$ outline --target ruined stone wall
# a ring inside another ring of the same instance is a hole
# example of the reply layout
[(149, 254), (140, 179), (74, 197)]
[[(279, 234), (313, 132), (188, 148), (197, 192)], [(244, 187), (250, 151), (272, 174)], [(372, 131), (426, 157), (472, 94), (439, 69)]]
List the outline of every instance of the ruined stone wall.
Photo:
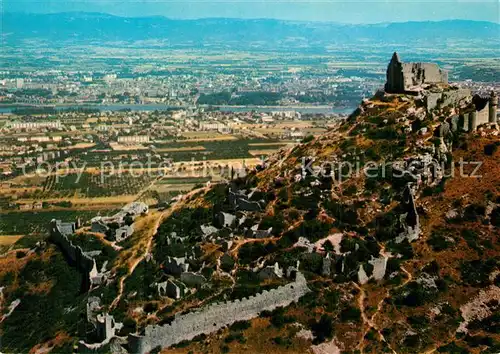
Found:
[(234, 192), (231, 190), (229, 190), (228, 198), (229, 202), (235, 210), (246, 211), (261, 211), (262, 209), (259, 203), (255, 201), (250, 201), (247, 196), (242, 195)]
[(302, 274), (297, 273), (295, 282), (286, 285), (251, 297), (231, 302), (217, 303), (210, 305), (200, 311), (190, 313), (175, 318), (171, 324), (160, 326), (146, 326), (144, 337), (133, 334), (128, 337), (130, 351), (134, 353), (146, 353), (157, 347), (165, 348), (185, 340), (190, 340), (199, 335), (214, 332), (237, 321), (249, 320), (258, 316), (260, 312), (286, 306), (296, 301), (309, 291), (305, 279)]
[(489, 122), (492, 123), (496, 123), (497, 121), (498, 100), (498, 98), (495, 92), (492, 92), (490, 97), (489, 108)]
[(394, 53), (388, 66), (387, 71), (387, 79), (385, 87), (385, 91), (389, 93), (400, 93), (411, 92), (425, 84), (448, 83), (448, 72), (439, 68), (438, 64), (428, 63), (403, 63), (396, 52)]
[(487, 105), (482, 109), (477, 111), (476, 126), (482, 125), (483, 124), (487, 124), (489, 121), (489, 104), (485, 104)]
[(90, 274), (95, 264), (95, 260), (91, 257), (87, 255), (83, 252), (82, 248), (73, 244), (69, 239), (67, 235), (61, 232), (59, 223), (57, 221), (53, 220), (50, 225), (50, 240), (54, 242), (61, 250), (75, 265), (78, 270), (83, 273), (86, 279), (86, 284), (90, 286)]
[(471, 91), (468, 89), (456, 89), (442, 92), (429, 92), (425, 93), (425, 99), (426, 107), (429, 112), (436, 108), (451, 107), (463, 108), (467, 106), (472, 98)]
[(193, 272), (184, 272), (182, 273), (181, 274), (181, 282), (182, 282), (189, 286), (200, 286), (206, 283), (207, 279), (201, 274), (197, 274)]
[(392, 93), (399, 93), (404, 92), (405, 88), (404, 85), (404, 81), (402, 65), (398, 55), (394, 53), (393, 57), (387, 69), (387, 80), (385, 86), (385, 91)]
[(470, 89), (465, 89), (459, 88), (461, 89), (451, 90), (443, 92), (441, 106), (444, 107), (450, 106), (455, 107), (463, 107), (467, 106), (472, 98), (472, 93)]
[(425, 84), (444, 83), (448, 83), (448, 76), (446, 71), (441, 70), (437, 64), (429, 63), (403, 63), (402, 70), (403, 70), (404, 86), (404, 90), (409, 90), (413, 87), (417, 87)]

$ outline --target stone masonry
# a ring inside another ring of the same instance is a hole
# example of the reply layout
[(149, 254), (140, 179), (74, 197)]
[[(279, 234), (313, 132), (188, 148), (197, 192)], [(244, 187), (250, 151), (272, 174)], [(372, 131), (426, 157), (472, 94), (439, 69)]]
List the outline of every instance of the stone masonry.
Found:
[(85, 278), (85, 286), (88, 290), (91, 285), (99, 284), (102, 280), (103, 275), (98, 272), (96, 263), (94, 258), (84, 252), (81, 247), (75, 245), (69, 240), (68, 235), (73, 234), (77, 226), (73, 223), (64, 223), (59, 220), (52, 220), (50, 226), (50, 240), (60, 247), (62, 251), (76, 267), (79, 271), (83, 273)]
[(131, 334), (128, 338), (130, 352), (144, 354), (158, 347), (166, 348), (185, 340), (190, 340), (199, 335), (211, 333), (239, 321), (249, 320), (256, 317), (263, 311), (270, 311), (280, 307), (284, 307), (298, 300), (309, 291), (305, 278), (301, 273), (297, 273), (295, 281), (287, 285), (246, 298), (230, 302), (212, 304), (200, 311), (190, 313), (176, 317), (170, 324), (162, 326), (147, 326), (144, 335)]
[(423, 85), (436, 84), (448, 84), (448, 73), (440, 68), (437, 64), (429, 63), (404, 63), (400, 60), (399, 56), (395, 51), (387, 69), (387, 82), (385, 86), (385, 91), (389, 93), (403, 93), (417, 91), (422, 88)]

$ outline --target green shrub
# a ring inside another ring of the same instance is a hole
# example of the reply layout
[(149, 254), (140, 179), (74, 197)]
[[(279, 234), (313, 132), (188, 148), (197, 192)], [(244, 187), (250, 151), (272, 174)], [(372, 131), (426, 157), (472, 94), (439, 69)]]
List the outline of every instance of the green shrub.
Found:
[(327, 200), (323, 202), (323, 206), (329, 214), (336, 219), (338, 223), (343, 224), (358, 225), (358, 215), (356, 210), (353, 206), (349, 206), (345, 204), (340, 203), (334, 200)]
[(429, 327), (430, 323), (430, 321), (424, 316), (410, 316), (406, 319), (408, 319), (408, 323), (414, 328), (418, 330), (423, 330)]
[(313, 135), (309, 135), (307, 136), (302, 139), (302, 143), (307, 143), (313, 140), (314, 138), (314, 136)]
[(471, 204), (465, 208), (463, 217), (461, 218), (465, 221), (469, 221), (472, 222), (476, 221), (485, 215), (486, 208), (482, 205), (476, 204)]
[(468, 328), (471, 330), (482, 330), (491, 333), (496, 334), (500, 334), (500, 313), (498, 312), (499, 308), (498, 309), (498, 302), (496, 307), (493, 306), (492, 310), (497, 312), (488, 317), (481, 320), (475, 320), (469, 324)]
[(243, 331), (251, 327), (251, 325), (250, 321), (237, 321), (230, 326), (230, 330), (233, 331)]
[(444, 192), (446, 183), (446, 178), (443, 178), (438, 185), (437, 185), (433, 187), (428, 186), (423, 189), (422, 193), (424, 197), (432, 196), (434, 195), (438, 195)]
[(232, 332), (228, 334), (228, 335), (224, 340), (225, 343), (230, 343), (234, 341), (239, 341), (237, 342), (244, 343), (245, 341), (245, 339), (242, 333), (236, 332)]
[(467, 229), (465, 229), (461, 231), (461, 235), (467, 243), (469, 247), (470, 247), (476, 250), (480, 251), (480, 248), (477, 242), (478, 240), (478, 235), (475, 231)]
[(492, 225), (500, 228), (500, 207), (498, 207), (494, 209), (490, 215), (490, 220)]
[(411, 259), (414, 257), (414, 253), (413, 248), (409, 241), (405, 238), (402, 242), (398, 243), (393, 242), (389, 242), (387, 245), (388, 249), (394, 254), (400, 254), (403, 261), (404, 260)]
[(313, 323), (311, 326), (311, 330), (315, 338), (314, 339), (313, 344), (319, 344), (332, 337), (334, 329), (333, 324), (333, 319), (329, 315), (323, 314), (318, 322)]
[(284, 326), (286, 324), (295, 322), (297, 320), (292, 316), (288, 316), (284, 315), (284, 311), (285, 312), (283, 308), (279, 308), (274, 311), (270, 320), (271, 324), (275, 327), (280, 328)]
[(468, 354), (470, 353), (467, 349), (462, 347), (458, 345), (454, 342), (452, 342), (448, 344), (440, 347), (436, 350), (440, 353), (460, 354)]
[(399, 217), (393, 212), (388, 212), (377, 217), (375, 221), (376, 233), (375, 232), (376, 238), (380, 241), (386, 241), (394, 239), (398, 234), (400, 229), (399, 222)]
[(493, 156), (498, 149), (498, 143), (494, 143), (496, 144), (491, 144), (485, 145), (484, 149), (484, 153), (489, 156)]
[(249, 264), (254, 261), (263, 256), (270, 254), (276, 250), (276, 246), (271, 242), (264, 244), (260, 242), (254, 242), (252, 243), (247, 243), (242, 246), (238, 251), (238, 259), (240, 264)]
[(323, 298), (324, 306), (326, 311), (331, 312), (335, 312), (337, 309), (340, 302), (340, 292), (336, 291), (326, 290), (323, 296)]
[(400, 306), (417, 307), (422, 305), (435, 299), (436, 291), (425, 288), (422, 284), (412, 281), (403, 287), (396, 290), (392, 300), (395, 304)]
[(292, 342), (290, 338), (276, 337), (272, 339), (273, 343), (280, 346), (284, 346), (288, 347), (291, 346)]
[(439, 252), (449, 248), (454, 243), (449, 240), (443, 235), (442, 230), (434, 230), (431, 234), (430, 238), (427, 240), (427, 244), (432, 247), (433, 251)]
[(491, 273), (498, 265), (498, 261), (492, 258), (487, 259), (483, 260), (466, 261), (462, 263), (460, 268), (461, 276), (463, 282), (468, 285), (475, 286), (485, 286), (490, 283), (489, 278)]
[(361, 312), (358, 308), (352, 307), (348, 307), (344, 309), (343, 309), (340, 314), (340, 318), (342, 322), (359, 322), (361, 319)]

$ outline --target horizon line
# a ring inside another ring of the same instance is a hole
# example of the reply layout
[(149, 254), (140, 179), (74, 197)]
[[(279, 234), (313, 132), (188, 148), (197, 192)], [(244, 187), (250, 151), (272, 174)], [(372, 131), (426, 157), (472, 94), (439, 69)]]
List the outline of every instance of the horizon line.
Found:
[(357, 25), (385, 25), (394, 24), (417, 23), (431, 23), (454, 22), (460, 21), (465, 22), (486, 23), (500, 26), (500, 18), (499, 22), (495, 22), (486, 20), (477, 20), (460, 18), (436, 20), (414, 20), (402, 21), (364, 22), (357, 23), (353, 22), (324, 21), (320, 20), (301, 20), (283, 19), (268, 17), (216, 17), (212, 16), (208, 17), (186, 18), (170, 17), (161, 14), (155, 15), (133, 16), (117, 15), (109, 13), (96, 11), (70, 11), (48, 12), (7, 11), (1, 11), (1, 16), (8, 14), (39, 15), (50, 15), (73, 14), (88, 14), (105, 15), (117, 18), (163, 18), (168, 20), (179, 21), (215, 20), (232, 20), (251, 21), (253, 20), (262, 21), (266, 20), (275, 21), (297, 23), (320, 23), (325, 24), (348, 25), (356, 26)]

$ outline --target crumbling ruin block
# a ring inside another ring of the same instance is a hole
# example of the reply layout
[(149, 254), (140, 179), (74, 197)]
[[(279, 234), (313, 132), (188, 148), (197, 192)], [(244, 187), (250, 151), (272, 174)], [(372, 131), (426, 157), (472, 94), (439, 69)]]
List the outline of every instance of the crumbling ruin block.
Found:
[(398, 236), (395, 241), (399, 243), (406, 239), (410, 242), (419, 238), (420, 232), (420, 221), (415, 202), (413, 191), (409, 183), (405, 188), (403, 195), (403, 200), (402, 204), (406, 214), (401, 215), (403, 223), (405, 227), (405, 231)]
[(399, 55), (395, 52), (392, 57), (387, 69), (387, 81), (385, 87), (385, 91), (389, 93), (403, 93), (417, 91), (425, 85), (434, 84), (448, 84), (448, 73), (444, 70), (440, 69), (437, 64), (429, 63), (404, 63), (400, 60)]
[(123, 327), (122, 323), (115, 322), (114, 317), (106, 313), (97, 316), (96, 328), (98, 337), (103, 341), (107, 341), (113, 337), (114, 337), (116, 333)]
[(185, 295), (186, 289), (185, 285), (179, 282), (174, 282), (174, 281), (170, 279), (166, 281), (161, 283), (158, 283), (157, 286), (158, 295), (164, 297), (168, 297), (174, 299), (179, 299)]
[(189, 264), (186, 263), (186, 258), (184, 257), (179, 258), (175, 257), (167, 257), (166, 261), (163, 264), (163, 268), (166, 273), (169, 274), (176, 276), (180, 276), (182, 272), (187, 272), (189, 268)]
[(235, 215), (223, 212), (219, 212), (216, 217), (217, 219), (218, 226), (223, 227), (231, 227), (234, 225), (236, 218), (236, 216)]
[(278, 263), (277, 262), (272, 266), (268, 266), (263, 268), (259, 273), (259, 278), (263, 280), (268, 279), (273, 279), (282, 278), (283, 276), (283, 270), (280, 268)]

